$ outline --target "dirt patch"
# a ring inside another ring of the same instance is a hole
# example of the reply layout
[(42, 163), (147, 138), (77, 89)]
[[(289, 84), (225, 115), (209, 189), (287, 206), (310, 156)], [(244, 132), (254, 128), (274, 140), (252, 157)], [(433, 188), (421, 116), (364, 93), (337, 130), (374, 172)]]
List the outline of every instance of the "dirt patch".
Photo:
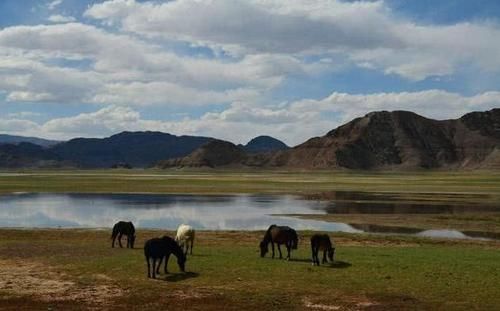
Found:
[(196, 289), (190, 288), (185, 289), (181, 290), (176, 290), (169, 294), (169, 295), (177, 300), (196, 299), (219, 298), (224, 297), (224, 291), (233, 289), (225, 286), (212, 286), (210, 287), (197, 287)]
[(176, 290), (170, 295), (168, 296), (176, 297), (174, 298), (182, 300), (191, 299), (201, 299), (209, 297), (214, 296), (213, 293), (207, 292), (209, 291), (191, 290)]
[(380, 304), (380, 303), (372, 301), (365, 297), (350, 297), (348, 296), (341, 299), (334, 299), (336, 303), (334, 304), (330, 304), (323, 302), (318, 301), (314, 301), (314, 299), (307, 297), (303, 298), (303, 304), (307, 309), (314, 310), (360, 310), (369, 309)]
[[(69, 301), (73, 301), (90, 305), (90, 306), (97, 305), (103, 306), (124, 294), (123, 290), (111, 284), (97, 284), (81, 286), (72, 281), (66, 280), (66, 275), (51, 268), (51, 267), (38, 262), (21, 260), (0, 260), (0, 287), (2, 296), (7, 296), (18, 297), (29, 296), (30, 298), (46, 302)], [(100, 279), (111, 280), (106, 276), (101, 274)]]
[(342, 307), (340, 306), (332, 305), (328, 305), (320, 303), (315, 303), (311, 302), (308, 298), (304, 298), (303, 300), (303, 304), (306, 308), (314, 310), (341, 310)]

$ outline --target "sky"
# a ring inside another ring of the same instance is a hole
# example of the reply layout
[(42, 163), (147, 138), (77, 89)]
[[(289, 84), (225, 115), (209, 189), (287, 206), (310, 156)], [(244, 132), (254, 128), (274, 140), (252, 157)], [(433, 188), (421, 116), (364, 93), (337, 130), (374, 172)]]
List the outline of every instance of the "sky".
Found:
[(106, 137), (122, 131), (160, 131), (180, 135), (197, 135), (215, 137), (242, 144), (259, 135), (271, 135), (290, 145), (295, 145), (372, 111), (389, 110), (409, 110), (430, 118), (441, 119), (457, 118), (466, 113), (500, 107), (500, 0), (345, 1), (335, 0), (150, 0), (0, 0), (0, 133), (64, 140), (76, 137)]

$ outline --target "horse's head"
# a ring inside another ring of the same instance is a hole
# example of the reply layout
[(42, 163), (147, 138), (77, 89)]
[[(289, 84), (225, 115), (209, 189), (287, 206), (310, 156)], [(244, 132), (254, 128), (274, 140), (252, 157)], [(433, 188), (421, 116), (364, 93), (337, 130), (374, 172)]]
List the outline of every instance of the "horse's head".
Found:
[(266, 243), (263, 241), (261, 241), (259, 246), (260, 248), (261, 257), (263, 257), (267, 254), (268, 250), (268, 243)]
[(178, 257), (177, 258), (177, 262), (179, 267), (182, 272), (185, 272), (185, 267), (186, 257), (182, 252), (182, 255)]
[(130, 237), (130, 242), (131, 248), (134, 248), (135, 238), (136, 240), (136, 236), (135, 234)]
[(336, 248), (332, 247), (328, 250), (328, 257), (331, 262), (335, 261), (334, 260), (335, 249)]

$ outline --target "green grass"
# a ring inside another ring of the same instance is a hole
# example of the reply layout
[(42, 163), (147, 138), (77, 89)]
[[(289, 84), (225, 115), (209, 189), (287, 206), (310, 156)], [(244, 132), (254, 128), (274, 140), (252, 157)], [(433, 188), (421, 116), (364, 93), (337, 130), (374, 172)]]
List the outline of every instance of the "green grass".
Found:
[[(284, 310), (337, 307), (348, 310), (405, 310), (412, 309), (495, 310), (500, 304), (500, 242), (460, 241), (442, 241), (410, 237), (336, 234), (338, 263), (332, 266), (312, 267), (309, 261), (308, 232), (301, 233), (303, 239), (291, 262), (259, 258), (256, 247), (261, 233), (201, 232), (195, 245), (195, 255), (188, 259), (188, 274), (179, 274), (173, 259), (170, 267), (171, 275), (155, 281), (147, 279), (142, 250), (110, 249), (108, 232), (89, 230), (5, 230), (0, 230), (0, 286), (0, 309), (18, 310), (107, 308), (112, 309), (218, 309), (222, 306), (229, 310)], [(244, 171), (214, 170), (207, 171), (149, 170), (97, 170), (93, 171), (11, 171), (0, 173), (0, 193), (29, 192), (154, 193), (226, 194), (241, 193), (296, 194), (326, 199), (331, 191), (359, 191), (397, 194), (391, 200), (406, 202), (481, 204), (499, 205), (500, 199), (500, 172), (367, 172), (327, 171), (301, 172), (275, 171)], [(351, 215), (335, 216), (358, 223), (368, 223), (374, 219), (380, 224), (416, 226), (461, 226), (465, 229), (500, 231), (497, 216), (475, 214), (471, 215), (438, 215), (433, 218), (408, 216), (401, 219), (383, 218), (361, 218)], [(50, 288), (50, 282), (69, 281), (74, 285), (62, 293), (42, 294), (47, 280)], [(157, 231), (140, 231), (138, 246), (147, 238), (163, 234)], [(384, 201), (382, 197), (372, 202)]]
[(409, 199), (420, 193), (458, 193), (484, 195), (476, 200), (497, 202), (500, 196), (500, 172), (473, 171), (469, 172), (446, 172), (434, 171), (412, 172), (368, 172), (324, 171), (295, 172), (283, 171), (238, 171), (220, 170), (198, 171), (162, 170), (108, 170), (86, 171), (79, 170), (75, 171), (35, 171), (5, 172), (0, 175), (0, 193), (23, 192), (120, 192), (124, 193), (139, 192), (170, 193), (275, 193), (308, 194), (329, 191), (357, 191), (406, 193)]
[[(500, 244), (491, 242), (437, 241), (404, 237), (385, 238), (374, 236), (341, 234), (336, 237), (337, 247), (336, 264), (311, 267), (307, 232), (303, 232), (299, 250), (292, 254), (293, 261), (260, 258), (256, 248), (261, 232), (199, 232), (193, 255), (188, 258), (187, 274), (179, 273), (173, 257), (169, 266), (170, 276), (161, 275), (159, 280), (148, 280), (142, 250), (110, 249), (108, 232), (87, 230), (1, 230), (3, 238), (0, 243), (0, 272), (4, 275), (9, 269), (4, 260), (8, 258), (23, 262), (36, 262), (44, 265), (44, 270), (61, 272), (64, 279), (75, 282), (81, 291), (102, 284), (119, 288), (124, 294), (117, 297), (107, 297), (99, 307), (122, 309), (178, 308), (203, 309), (217, 309), (224, 305), (228, 309), (250, 310), (261, 309), (303, 309), (308, 304), (317, 304), (344, 309), (362, 309), (365, 303), (368, 309), (392, 310), (413, 309), (493, 310), (500, 305)], [(26, 309), (38, 309), (42, 306), (64, 307), (76, 303), (82, 308), (97, 307), (92, 300), (85, 301), (42, 299), (35, 294), (23, 295), (22, 291), (14, 293), (0, 289), (0, 308), (12, 306), (22, 298)], [(139, 233), (138, 246), (147, 238), (164, 233), (145, 230)], [(16, 278), (25, 278), (21, 272)]]

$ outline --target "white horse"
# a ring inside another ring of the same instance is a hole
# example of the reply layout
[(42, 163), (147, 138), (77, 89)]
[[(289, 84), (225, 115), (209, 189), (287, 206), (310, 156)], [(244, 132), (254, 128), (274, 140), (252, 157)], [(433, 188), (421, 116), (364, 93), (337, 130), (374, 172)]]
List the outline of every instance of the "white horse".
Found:
[(194, 245), (195, 232), (194, 228), (190, 226), (185, 224), (182, 224), (178, 227), (175, 239), (178, 244), (180, 245), (184, 252), (184, 246), (185, 248), (185, 254), (187, 255), (189, 249), (192, 256), (193, 243)]

